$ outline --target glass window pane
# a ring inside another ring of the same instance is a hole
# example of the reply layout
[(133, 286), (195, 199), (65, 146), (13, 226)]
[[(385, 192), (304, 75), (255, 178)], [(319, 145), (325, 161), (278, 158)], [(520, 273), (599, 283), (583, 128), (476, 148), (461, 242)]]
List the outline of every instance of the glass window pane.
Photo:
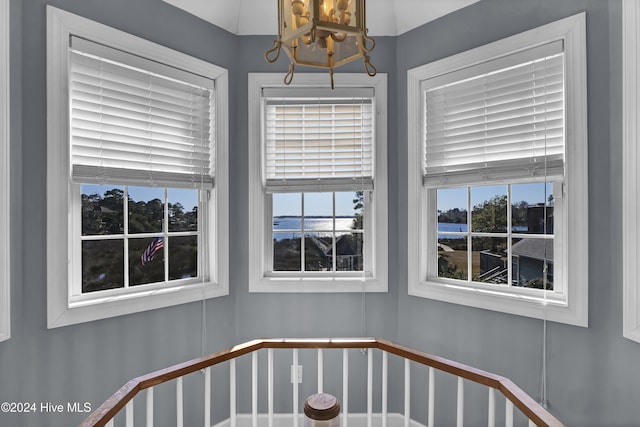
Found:
[[(305, 222), (308, 219), (320, 218), (326, 220), (321, 223), (322, 230), (333, 230), (333, 225), (332, 221), (326, 221), (333, 218), (334, 213), (333, 202), (333, 193), (327, 192), (329, 193), (304, 193), (304, 212)], [(315, 223), (311, 226), (313, 222), (309, 222), (311, 229), (305, 225), (305, 229), (315, 230), (320, 228), (315, 227), (320, 225)]]
[(183, 279), (197, 277), (198, 273), (198, 236), (175, 236), (169, 238), (168, 252), (169, 256), (169, 280)]
[(438, 277), (442, 277), (463, 280), (468, 280), (467, 237), (459, 235), (457, 236), (453, 235), (451, 236), (439, 236), (438, 241)]
[[(548, 182), (546, 183), (538, 183), (518, 184), (512, 185), (511, 189), (512, 193), (511, 197), (512, 205), (512, 229), (514, 233), (527, 233), (548, 234), (553, 234), (553, 206), (552, 183)], [(546, 215), (546, 225), (544, 220)]]
[(507, 228), (507, 186), (483, 186), (481, 187), (471, 187), (471, 194), (472, 218), (472, 232), (506, 232)]
[(171, 188), (167, 190), (168, 204), (168, 228), (170, 232), (177, 231), (198, 231), (198, 200), (199, 190), (195, 189), (173, 189)]
[(124, 234), (124, 187), (116, 187), (109, 185), (81, 184), (82, 235), (99, 235), (120, 234)]
[(272, 195), (273, 215), (273, 230), (301, 230), (302, 201), (302, 197), (301, 193), (280, 193)]
[(544, 285), (544, 259), (547, 263), (546, 287), (549, 291), (553, 289), (553, 239), (528, 238), (512, 240), (512, 260), (513, 282), (514, 286), (519, 286), (538, 289), (543, 289)]
[(273, 271), (301, 271), (301, 233), (286, 233), (273, 232)]
[(336, 269), (339, 271), (363, 271), (363, 233), (353, 232), (355, 233), (344, 234), (338, 237), (336, 241)]
[[(467, 188), (454, 188), (450, 189), (437, 189), (437, 196), (438, 231), (466, 231), (467, 217)], [(463, 228), (458, 224), (464, 224)]]
[(82, 242), (82, 291), (83, 293), (124, 287), (124, 240), (120, 239), (112, 240), (94, 240)]
[(472, 281), (500, 284), (508, 284), (507, 246), (507, 239), (498, 237), (472, 237)]
[(154, 238), (149, 238), (129, 239), (129, 252), (128, 256), (129, 262), (130, 286), (138, 285), (157, 282), (161, 282), (165, 280), (164, 267), (164, 240), (161, 236)]
[(128, 187), (128, 216), (129, 220), (128, 229), (129, 233), (140, 233), (161, 232), (164, 215), (165, 188), (139, 187)]
[(289, 216), (294, 217), (300, 217), (302, 214), (301, 193), (277, 193), (272, 195), (273, 215), (275, 217)]
[(355, 192), (335, 192), (335, 199), (336, 223), (336, 230), (363, 230), (363, 223), (362, 218), (365, 200), (365, 195), (369, 192), (360, 191)]
[[(304, 230), (309, 231), (323, 231), (325, 235), (331, 236), (333, 233), (334, 221), (333, 217), (310, 217), (304, 216)], [(345, 222), (349, 223), (350, 219)], [(342, 222), (345, 223), (344, 219)]]
[(325, 235), (328, 233), (305, 233), (305, 271), (331, 271), (333, 268), (333, 253), (332, 249), (333, 245), (333, 241), (331, 234)]

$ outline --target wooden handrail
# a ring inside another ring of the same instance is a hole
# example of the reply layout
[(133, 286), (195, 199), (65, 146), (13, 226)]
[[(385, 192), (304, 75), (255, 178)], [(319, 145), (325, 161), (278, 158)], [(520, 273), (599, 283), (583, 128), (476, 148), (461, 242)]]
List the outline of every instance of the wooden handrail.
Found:
[(440, 357), (421, 352), (383, 339), (369, 338), (357, 338), (353, 339), (263, 339), (255, 340), (231, 347), (204, 357), (198, 358), (141, 376), (130, 380), (81, 423), (78, 427), (103, 427), (140, 391), (175, 379), (183, 376), (253, 352), (265, 348), (283, 349), (328, 348), (376, 348), (423, 365), (431, 367), (498, 390), (530, 419), (537, 426), (560, 427), (564, 425), (509, 379), (478, 369)]

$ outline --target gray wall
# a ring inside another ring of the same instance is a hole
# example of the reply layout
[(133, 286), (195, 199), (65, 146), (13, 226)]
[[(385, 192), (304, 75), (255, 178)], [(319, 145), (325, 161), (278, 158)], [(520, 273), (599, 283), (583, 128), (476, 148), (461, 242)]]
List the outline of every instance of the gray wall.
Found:
[[(634, 368), (640, 355), (640, 345), (622, 338), (621, 213), (621, 8), (619, 0), (485, 0), (395, 38), (379, 37), (371, 61), (389, 77), (389, 294), (324, 295), (249, 294), (245, 255), (248, 249), (247, 72), (285, 72), (287, 64), (283, 57), (274, 66), (263, 62), (262, 53), (272, 46), (273, 37), (236, 37), (158, 0), (84, 0), (12, 0), (11, 203), (12, 285), (12, 339), (0, 344), (0, 401), (55, 402), (89, 401), (95, 407), (130, 378), (201, 355), (201, 302), (50, 330), (46, 329), (46, 255), (42, 239), (46, 236), (44, 202), (46, 195), (46, 45), (45, 4), (50, 4), (215, 63), (230, 70), (231, 245), (231, 295), (206, 302), (209, 352), (257, 337), (360, 336), (362, 309), (366, 312), (366, 335), (386, 338), (509, 377), (537, 399), (540, 385), (542, 329), (540, 321), (407, 296), (406, 271), (406, 104), (406, 70), (582, 11), (587, 11), (589, 116), (590, 254), (591, 263), (589, 329), (550, 323), (548, 327), (548, 395), (551, 411), (569, 426), (640, 426), (640, 370)], [(0, 416), (1, 426), (61, 426), (78, 424), (83, 414)], [(453, 381), (445, 375), (438, 375), (437, 418), (439, 425), (451, 425), (455, 413)], [(414, 368), (412, 416), (425, 423), (424, 385), (427, 371)], [(401, 368), (392, 359), (390, 410), (402, 410)], [(226, 415), (228, 398), (225, 387), (214, 393), (215, 414)], [(363, 373), (365, 359), (356, 350), (351, 357), (353, 375)], [(247, 359), (240, 360), (241, 396), (248, 390)], [(173, 420), (172, 404), (156, 408), (156, 416)], [(314, 374), (313, 360), (303, 354), (304, 378)], [(364, 410), (362, 393), (349, 396), (354, 409)], [(485, 416), (475, 418), (467, 411), (467, 425), (483, 424)], [(353, 62), (339, 71), (360, 72), (362, 64)], [(225, 383), (225, 373), (216, 369), (213, 384)], [(198, 403), (189, 403), (186, 413), (201, 412)], [(340, 360), (328, 358), (328, 368), (339, 367)], [(157, 394), (170, 396), (173, 391), (161, 388)], [(188, 383), (203, 383), (198, 373)], [(469, 386), (469, 394), (481, 393), (479, 388)], [(302, 394), (312, 391), (304, 380)], [(285, 371), (289, 362), (285, 360), (278, 363)], [(239, 410), (249, 410), (245, 401)], [(280, 410), (291, 410), (284, 403)]]

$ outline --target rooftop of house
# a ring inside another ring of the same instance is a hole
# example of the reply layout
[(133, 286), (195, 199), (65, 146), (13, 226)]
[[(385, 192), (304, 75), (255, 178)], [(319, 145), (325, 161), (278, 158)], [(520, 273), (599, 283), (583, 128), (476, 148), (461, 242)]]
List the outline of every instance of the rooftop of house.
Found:
[(525, 238), (516, 243), (512, 247), (512, 254), (515, 256), (519, 256), (542, 260), (546, 259), (549, 260), (553, 260), (553, 240), (533, 238)]

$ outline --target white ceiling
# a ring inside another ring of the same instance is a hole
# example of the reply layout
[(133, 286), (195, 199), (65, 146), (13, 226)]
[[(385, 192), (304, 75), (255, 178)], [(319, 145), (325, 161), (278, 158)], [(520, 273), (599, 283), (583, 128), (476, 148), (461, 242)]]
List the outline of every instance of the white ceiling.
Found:
[[(274, 35), (277, 31), (277, 0), (162, 0), (168, 3), (185, 10), (226, 30), (238, 35)], [(366, 17), (369, 34), (373, 36), (396, 36), (456, 10), (467, 6), (480, 0), (367, 0), (366, 5)]]

